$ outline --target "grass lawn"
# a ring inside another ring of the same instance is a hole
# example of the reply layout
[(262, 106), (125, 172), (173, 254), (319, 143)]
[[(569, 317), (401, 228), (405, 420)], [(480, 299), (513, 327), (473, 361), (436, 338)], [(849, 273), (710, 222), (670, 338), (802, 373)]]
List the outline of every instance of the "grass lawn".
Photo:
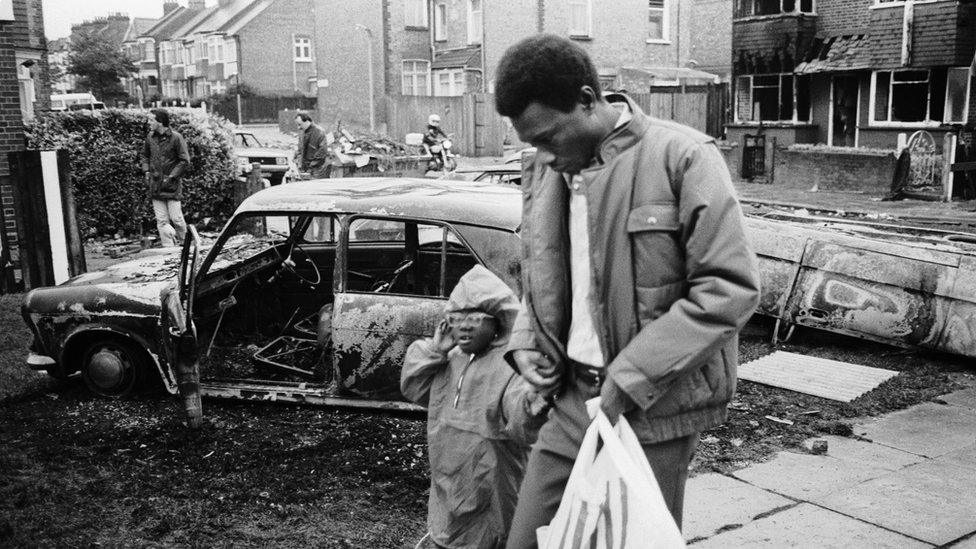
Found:
[(30, 370), (25, 363), (27, 349), (30, 339), (30, 334), (20, 314), (20, 305), (23, 299), (23, 294), (0, 295), (0, 401), (48, 387), (52, 382), (46, 374)]

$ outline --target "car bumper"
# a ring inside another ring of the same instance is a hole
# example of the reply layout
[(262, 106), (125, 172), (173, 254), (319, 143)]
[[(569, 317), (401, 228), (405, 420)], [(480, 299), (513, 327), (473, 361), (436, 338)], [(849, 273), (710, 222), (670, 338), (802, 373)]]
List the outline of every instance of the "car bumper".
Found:
[(34, 370), (45, 370), (55, 365), (56, 361), (52, 358), (32, 351), (30, 351), (26, 360), (28, 366)]

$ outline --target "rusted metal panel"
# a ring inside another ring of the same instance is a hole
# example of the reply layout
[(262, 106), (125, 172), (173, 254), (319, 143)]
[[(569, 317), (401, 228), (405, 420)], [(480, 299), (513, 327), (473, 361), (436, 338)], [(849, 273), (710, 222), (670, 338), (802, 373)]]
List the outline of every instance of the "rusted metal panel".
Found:
[(976, 357), (976, 339), (973, 326), (976, 319), (976, 246), (952, 242), (937, 233), (911, 236), (882, 228), (847, 225), (832, 230), (821, 226), (753, 218), (747, 221), (747, 234), (759, 258), (762, 288), (759, 314), (775, 317), (787, 325), (797, 324), (900, 346), (921, 347)]
[(410, 343), (433, 333), (437, 322), (442, 316), (446, 303), (445, 299), (366, 293), (336, 294), (334, 305), (332, 331), (333, 359), (340, 387), (357, 395), (370, 398), (402, 400), (399, 390), (399, 376), (406, 350)]
[(424, 407), (408, 402), (354, 398), (346, 398), (332, 394), (327, 386), (302, 383), (274, 382), (266, 382), (259, 380), (236, 380), (227, 382), (201, 382), (201, 393), (206, 397), (269, 402), (285, 402), (326, 406), (337, 406), (383, 410), (419, 412), (424, 411)]

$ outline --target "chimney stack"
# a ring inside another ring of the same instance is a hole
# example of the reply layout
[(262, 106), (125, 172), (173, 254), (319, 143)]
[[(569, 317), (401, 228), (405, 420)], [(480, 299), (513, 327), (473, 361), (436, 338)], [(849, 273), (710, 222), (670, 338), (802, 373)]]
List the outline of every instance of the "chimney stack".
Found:
[(187, 7), (192, 10), (201, 10), (205, 9), (205, 0), (189, 0)]
[(165, 1), (163, 4), (163, 14), (164, 16), (170, 13), (179, 7), (178, 3), (174, 1)]

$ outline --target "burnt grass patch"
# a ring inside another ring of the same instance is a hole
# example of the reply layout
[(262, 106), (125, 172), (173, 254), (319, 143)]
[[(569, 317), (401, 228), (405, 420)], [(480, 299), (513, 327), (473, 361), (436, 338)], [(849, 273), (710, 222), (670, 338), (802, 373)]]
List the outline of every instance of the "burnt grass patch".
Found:
[[(269, 403), (204, 400), (205, 427), (193, 433), (183, 425), (179, 400), (161, 394), (144, 394), (123, 401), (94, 398), (77, 377), (62, 383), (27, 387), (18, 395), (0, 400), (0, 546), (223, 547), (231, 546), (412, 547), (424, 532), (429, 475), (425, 439), (425, 418), (420, 414), (370, 412)], [(742, 363), (779, 349), (903, 372), (851, 403), (842, 403), (742, 381), (725, 424), (702, 435), (691, 474), (715, 471), (725, 473), (768, 458), (781, 449), (803, 451), (803, 440), (828, 434), (850, 437), (856, 421), (914, 405), (975, 384), (973, 372), (961, 358), (906, 350), (800, 329), (790, 343), (769, 344), (769, 327), (755, 320), (742, 337), (740, 348)], [(2, 338), (0, 379), (22, 372), (26, 335)], [(5, 328), (18, 317), (0, 311)], [(215, 349), (215, 355), (236, 354), (229, 349)]]

